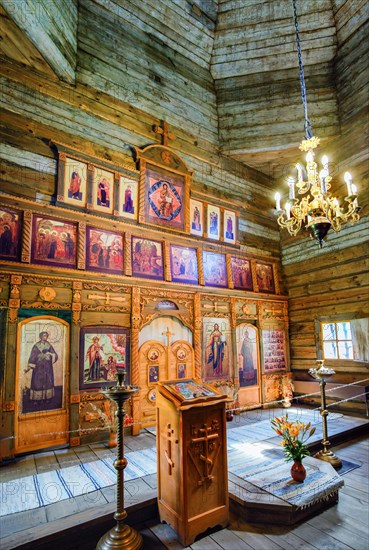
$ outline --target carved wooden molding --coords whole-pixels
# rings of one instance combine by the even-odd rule
[[[170,258],[170,244],[167,240],[164,243],[164,277],[166,281],[172,281],[171,273]]]
[[[233,289],[234,287],[234,285],[232,275],[231,259],[231,255],[230,254],[226,254],[226,266],[228,282],[228,288]]]
[[[106,399],[104,395],[98,392],[94,393],[91,393],[83,392],[79,394],[80,396],[80,403],[86,402],[89,401],[105,400]]]
[[[203,263],[202,250],[201,248],[197,248],[197,255],[198,267],[199,285],[204,286],[205,284],[204,274]]]
[[[272,264],[273,271],[273,275],[275,288],[275,292],[276,294],[280,294],[280,289],[279,282],[278,271],[277,267],[275,263]]]
[[[78,234],[77,257],[77,268],[81,270],[85,270],[86,266],[86,223],[81,221],[78,225]]]
[[[52,303],[37,301],[33,302],[29,301],[23,301],[22,299],[21,303],[21,307],[29,308],[42,309],[52,310],[65,309],[71,309],[72,305],[71,303],[62,303],[64,304],[53,302]]]
[[[69,443],[71,447],[80,446],[81,444],[81,438],[79,437],[72,437],[69,439]]]
[[[22,280],[22,276],[18,275],[12,275],[10,279],[10,297],[8,303],[9,310],[8,311],[8,318],[10,323],[16,323],[17,321],[18,311],[20,307],[20,292]]]
[[[251,262],[252,281],[253,281],[254,290],[255,292],[259,292],[259,288],[257,283],[256,266],[256,260],[252,259],[251,258],[250,264]]]
[[[29,210],[24,210],[23,217],[22,240],[21,261],[25,263],[30,263],[31,255],[31,245],[32,223],[32,212]]]
[[[126,232],[124,236],[125,243],[124,248],[124,272],[126,276],[132,276],[132,259],[131,244],[132,238],[131,233]]]
[[[2,410],[5,412],[13,412],[15,409],[15,402],[13,401],[7,401],[9,402],[4,402],[2,406]]]

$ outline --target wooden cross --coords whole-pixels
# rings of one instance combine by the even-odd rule
[[[281,315],[283,314],[283,310],[281,309],[276,309],[274,305],[275,304],[273,304],[270,309],[266,308],[265,307],[265,312],[268,313],[270,313],[272,316]]]
[[[112,301],[121,302],[125,302],[127,298],[112,295],[112,297],[109,292],[105,292],[104,294],[91,294],[87,295],[88,299],[105,300],[105,305],[109,305],[111,300]]]
[[[169,126],[167,122],[166,121],[162,121],[162,123],[163,127],[162,127],[158,125],[154,125],[153,128],[154,133],[161,135],[162,139],[162,145],[164,146],[168,146],[168,140],[171,139],[171,140],[175,139],[175,135],[169,131]]]
[[[169,350],[170,344],[170,337],[175,335],[173,334],[175,333],[171,333],[168,327],[167,328],[166,332],[163,332],[162,335],[167,337],[167,347]]]
[[[168,474],[172,476],[172,470],[174,467],[174,463],[172,459],[172,440],[171,438],[174,433],[174,429],[171,429],[171,423],[167,424],[167,441],[168,445],[167,450],[164,451],[165,456],[168,463]],[[178,440],[174,442],[178,443]]]
[[[198,443],[203,443],[203,453],[201,453],[199,457],[204,463],[204,474],[203,478],[209,480],[215,479],[211,474],[210,476],[213,464],[213,459],[210,458],[209,447],[209,443],[214,440],[219,438],[219,433],[209,433],[213,430],[212,426],[208,427],[204,423],[204,427],[199,429],[199,433],[203,435],[200,437],[194,437],[191,441],[194,445]]]

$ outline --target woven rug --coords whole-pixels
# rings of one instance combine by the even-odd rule
[[[264,442],[252,444],[245,443],[235,448],[228,449],[228,468],[231,473],[250,483],[299,508],[303,508],[324,500],[330,495],[344,485],[344,481],[331,465],[311,457],[306,457],[303,462],[307,473],[306,480],[302,483],[293,481],[290,473],[291,463],[285,461],[282,449]]]
[[[84,464],[77,465],[20,478],[0,484],[0,516],[8,515],[14,513],[46,506],[57,502],[89,493],[116,483],[116,471],[113,465],[115,457],[113,456]],[[124,471],[124,480],[128,481],[157,472],[156,448],[150,448],[145,450],[129,452],[125,454],[128,464]]]
[[[116,471],[113,465],[114,455],[108,458],[52,471],[28,476],[11,481],[0,483],[0,516],[33,509],[92,492],[116,483]],[[273,486],[273,481],[277,479],[275,471],[277,463],[282,462],[285,466],[282,450],[278,445],[267,444],[266,441],[276,436],[271,427],[269,419],[239,427],[235,426],[231,428],[227,425],[227,442],[229,471],[249,481],[249,476],[255,476],[253,483],[263,483],[271,486],[270,492],[275,491],[283,492],[281,487]],[[147,475],[156,473],[156,448],[151,448],[140,451],[129,452],[125,454],[128,464],[124,472],[125,481],[136,479]],[[304,411],[302,416],[300,409],[289,409],[289,417],[317,423],[321,422],[320,415],[315,411]],[[270,471],[273,478],[269,480],[261,474],[266,473]],[[156,432],[155,427],[147,429],[152,433]],[[324,479],[316,475],[318,485],[318,478],[323,483]]]

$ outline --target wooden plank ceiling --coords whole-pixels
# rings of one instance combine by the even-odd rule
[[[224,154],[258,170],[272,178],[279,178],[290,164],[299,158],[298,144],[305,135],[291,0],[194,0],[147,0],[138,4],[135,0],[90,0],[78,3],[74,0],[52,5],[55,11],[50,16],[51,5],[39,0],[39,5],[45,5],[47,44],[53,46],[55,55],[46,52],[26,25],[21,24],[14,13],[9,16],[2,8],[2,40],[0,46],[1,55],[33,70],[47,74],[51,72],[70,82],[73,75],[78,82],[114,96],[154,116],[168,119],[172,126],[202,137]],[[310,119],[316,135],[325,140],[334,152],[334,138],[340,133],[340,122],[347,120],[347,113],[341,111],[346,100],[348,112],[361,117],[356,98],[363,95],[347,93],[348,80],[336,76],[337,63],[345,75],[344,61],[356,47],[365,48],[360,31],[369,18],[365,12],[365,0],[298,0],[299,23],[305,71]],[[64,11],[63,3],[73,8],[72,23],[60,22],[56,10]],[[366,89],[367,82],[362,76],[358,89]],[[64,67],[58,69],[56,59],[65,59]],[[358,33],[358,44],[352,41],[353,32]],[[36,29],[39,34],[44,21],[40,20]],[[110,49],[112,43],[117,45],[113,56]],[[61,37],[63,27],[68,35]],[[107,37],[104,42],[101,28]]]

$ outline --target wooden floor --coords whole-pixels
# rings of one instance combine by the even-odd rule
[[[357,418],[344,415],[332,424],[346,428],[346,438],[349,437],[347,430],[350,425],[352,435],[350,440],[334,447],[334,452],[343,459],[362,464],[358,468],[344,475],[345,486],[340,491],[338,504],[302,523],[289,527],[272,525],[246,523],[231,515],[229,528],[207,534],[188,547],[194,550],[232,550],[251,549],[270,550],[284,548],[291,550],[302,548],[334,550],[338,549],[367,550],[369,546],[368,521],[369,517],[369,461],[368,436],[357,435],[357,429],[366,429],[367,435],[369,423],[366,417]],[[13,548],[55,550],[60,548],[71,550],[92,550],[99,538],[106,530],[106,525],[97,525],[96,518],[104,515],[110,522],[115,508],[115,487],[111,486],[92,493],[50,505],[46,507],[1,517],[1,550]],[[129,513],[127,522],[133,524],[143,535],[146,550],[166,549],[174,550],[183,548],[170,526],[161,524],[157,515],[156,494],[156,474],[125,483],[125,506]],[[26,475],[98,459],[116,452],[100,444],[38,453],[20,459],[17,463],[0,468],[1,481],[15,479],[19,474]],[[278,414],[278,410],[256,410],[237,417],[228,426],[251,424]],[[125,437],[126,452],[154,446],[155,438],[151,433],[143,432],[138,437]],[[55,524],[61,530],[75,529],[76,521],[81,527],[85,521],[87,526],[74,544],[72,536],[61,544],[60,531],[55,531],[52,541],[48,538]],[[140,508],[138,495],[151,504],[144,509]]]
[[[246,523],[236,517],[231,517],[229,528],[218,531],[200,539],[190,546],[191,550],[241,550],[245,549],[264,550],[284,549],[289,550],[301,549],[328,550],[369,550],[369,439],[365,436],[335,447],[334,451],[340,458],[353,462],[361,462],[362,466],[344,475],[345,486],[340,490],[338,504],[299,525],[290,527],[279,527],[274,525],[254,524]],[[145,544],[145,549],[156,550],[162,549],[179,550],[184,548],[178,541],[175,532],[168,526],[154,521],[147,524],[140,524],[136,526],[144,536]]]

